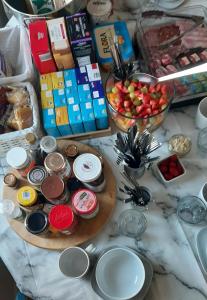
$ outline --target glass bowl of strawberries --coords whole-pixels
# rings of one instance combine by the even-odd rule
[[[174,154],[163,159],[156,163],[156,167],[155,165],[156,171],[157,173],[164,184],[167,184],[175,181],[181,177],[185,175],[186,172],[184,167],[177,155],[178,154]]]
[[[151,131],[152,131],[159,127],[165,119],[174,95],[174,87],[171,82],[154,84],[155,76],[147,75],[149,79],[147,83],[139,80],[141,73],[136,72],[129,76],[127,80],[117,80],[114,75],[110,74],[106,82],[106,92],[108,105],[111,116],[118,128],[125,132],[132,126],[136,124],[139,130],[142,131],[146,128]]]

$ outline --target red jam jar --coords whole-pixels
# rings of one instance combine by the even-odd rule
[[[68,205],[57,205],[52,208],[51,209],[49,215],[49,222],[51,229],[51,231],[56,231],[69,235],[73,233],[78,223],[78,220],[76,216],[72,210]]]
[[[72,199],[72,204],[75,212],[81,217],[85,219],[89,219],[93,218],[98,214],[99,210],[99,203],[95,194],[91,190],[85,189],[81,189],[79,190],[73,194]]]

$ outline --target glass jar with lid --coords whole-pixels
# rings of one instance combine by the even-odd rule
[[[15,169],[17,169],[21,176],[23,177],[27,177],[27,175],[31,169],[35,166],[36,163],[34,159],[31,155],[31,154],[27,152],[24,148],[20,147],[14,147],[8,151],[6,157],[6,158],[8,165]]]
[[[48,154],[45,159],[44,164],[47,171],[50,175],[55,175],[53,174],[60,176],[63,180],[69,178],[71,174],[71,168],[69,163],[67,159],[65,159],[63,155],[57,152],[53,152]]]

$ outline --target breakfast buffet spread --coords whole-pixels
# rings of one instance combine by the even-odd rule
[[[207,72],[194,73],[193,67],[206,65],[207,61],[207,30],[205,16],[205,8],[197,7],[194,12],[182,9],[168,12],[155,5],[149,4],[136,15],[136,32],[132,40],[127,22],[118,20],[108,21],[113,4],[108,0],[102,2],[90,0],[84,10],[69,12],[65,15],[42,18],[42,14],[49,14],[67,7],[70,1],[24,1],[28,12],[37,16],[17,26],[21,32],[26,30],[26,38],[29,43],[29,55],[35,69],[34,74],[37,79],[19,74],[6,52],[0,47],[0,158],[5,158],[9,169],[3,180],[3,198],[0,204],[0,213],[6,216],[12,229],[24,240],[37,247],[53,250],[63,250],[59,256],[59,270],[67,277],[78,279],[85,277],[89,273],[91,277],[91,286],[98,296],[104,299],[144,299],[152,281],[153,269],[148,257],[126,246],[114,246],[106,248],[97,255],[97,247],[90,243],[85,249],[77,246],[94,238],[109,222],[114,209],[118,207],[119,192],[125,209],[114,223],[112,236],[123,236],[135,239],[135,244],[139,247],[139,243],[147,228],[146,212],[151,209],[153,194],[147,180],[143,179],[147,173],[153,174],[155,183],[166,188],[180,184],[189,173],[182,159],[191,152],[193,142],[187,133],[177,132],[168,139],[168,155],[157,154],[152,157],[153,152],[163,147],[155,132],[164,122],[172,105],[204,96],[207,91]],[[198,196],[189,195],[180,199],[176,208],[178,221],[198,225],[205,221],[207,213],[207,200],[205,184]],[[198,137],[198,146],[202,153],[206,153],[207,102],[205,97],[199,104],[196,119],[196,126],[200,129]],[[112,129],[115,125],[115,138],[110,139],[115,157],[115,170],[102,154],[100,149],[91,146],[91,141],[87,140],[112,134]],[[118,171],[123,180],[117,185],[114,174]],[[203,265],[207,257],[201,252],[200,259]],[[164,79],[168,74],[172,74],[172,79]],[[76,141],[80,139],[85,140],[84,144]],[[186,71],[182,75],[178,71]]]

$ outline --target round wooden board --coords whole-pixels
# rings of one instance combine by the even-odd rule
[[[14,220],[9,221],[11,226],[14,230],[21,238],[35,246],[48,249],[55,250],[59,250],[64,249],[68,247],[78,245],[87,241],[95,237],[98,233],[108,221],[112,213],[115,206],[116,200],[116,182],[112,171],[107,161],[104,158],[104,173],[106,181],[106,186],[103,192],[96,194],[100,204],[99,214],[94,218],[89,220],[79,219],[79,223],[77,229],[73,234],[69,236],[61,234],[57,236],[51,234],[47,237],[40,236],[29,233],[25,228],[24,223]],[[59,149],[63,149],[65,147],[70,144],[76,144],[81,154],[86,152],[95,154],[100,155],[95,149],[89,146],[75,141],[65,140],[59,140],[58,145]],[[16,202],[16,190],[13,189],[6,186],[4,186],[3,191],[3,199],[10,199]],[[24,181],[22,181],[22,185],[26,185]]]

